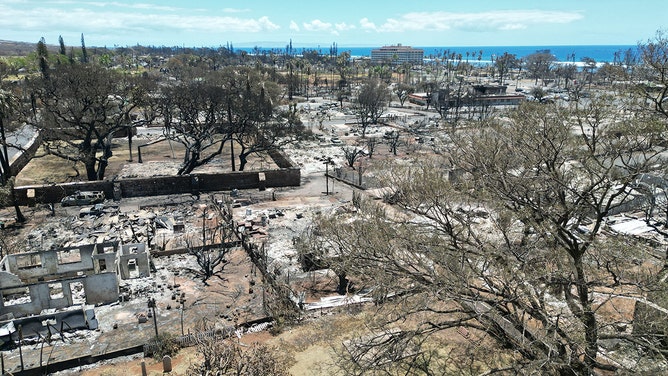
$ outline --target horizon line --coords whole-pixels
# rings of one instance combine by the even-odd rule
[[[400,42],[392,44],[341,44],[335,41],[330,44],[308,43],[292,43],[292,49],[313,48],[330,48],[335,42],[337,49],[346,48],[369,48],[400,45],[406,47],[429,48],[451,47],[455,48],[470,47],[476,48],[487,47],[575,47],[598,46],[635,46],[638,44],[609,43],[611,44],[500,44],[478,45],[450,45],[446,44],[436,45],[405,44]],[[159,44],[145,44],[139,43],[122,45],[114,43],[112,47],[106,46],[92,45],[88,48],[115,48],[141,46],[148,47],[167,47],[190,48],[206,48],[223,47],[227,44],[240,48],[276,48],[285,49],[290,42],[284,43],[273,41],[241,42],[226,41],[218,44],[198,45],[172,44],[173,45]],[[6,42],[15,43],[36,44],[39,42],[31,42],[0,39],[0,43]],[[46,45],[57,46],[57,44],[50,43]],[[68,47],[76,47],[73,45],[68,45]]]

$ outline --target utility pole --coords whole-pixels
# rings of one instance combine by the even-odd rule
[[[23,338],[22,325],[20,324],[18,325],[19,345],[19,351],[20,361],[21,371],[24,371],[24,365],[22,349],[23,342]]]
[[[148,302],[148,307],[151,309],[154,323],[154,327],[155,331],[156,339],[158,338],[158,331],[156,313],[155,314],[156,303],[155,299],[151,297],[149,297]]]
[[[180,317],[181,331],[183,337],[184,335],[184,325],[183,318],[184,312],[185,298],[181,297],[180,301],[181,305],[181,313]]]
[[[206,205],[202,205],[201,207],[203,211],[202,228],[202,246],[204,247],[206,244],[206,217],[207,207]]]
[[[328,159],[324,162],[326,166],[326,171],[325,175],[326,179],[326,195],[329,195],[329,173],[328,166],[332,163],[332,159],[330,158],[326,158]]]
[[[328,176],[328,171],[329,161],[328,159],[325,163],[326,167],[326,175],[325,173],[326,181],[326,195],[329,195],[329,186],[328,181],[329,177]]]

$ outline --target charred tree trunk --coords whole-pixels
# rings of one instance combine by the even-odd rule
[[[337,293],[341,295],[343,295],[347,294],[349,285],[349,279],[348,281],[346,272],[340,270],[336,272],[338,279]]]
[[[249,154],[241,153],[239,155],[239,171],[244,171],[244,169],[248,161],[247,159],[248,155]]]
[[[14,206],[16,214],[16,221],[23,224],[26,220],[19,207],[14,190],[14,183],[12,178],[11,165],[10,166],[4,123],[1,115],[0,117],[0,142],[2,142],[2,154],[0,160],[2,170],[2,185],[9,185],[10,196],[11,204]]]

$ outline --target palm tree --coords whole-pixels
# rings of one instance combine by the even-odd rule
[[[593,58],[587,57],[583,57],[581,61],[585,64],[584,69],[587,73],[587,78],[588,82],[589,90],[591,90],[591,87],[593,75],[593,71],[595,70],[596,66],[596,62]]]

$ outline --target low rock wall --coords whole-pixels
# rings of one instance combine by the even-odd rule
[[[270,154],[278,166],[290,166],[274,170],[250,171],[245,171],[211,174],[193,174],[182,176],[166,176],[110,180],[15,187],[16,197],[19,205],[28,205],[58,203],[64,197],[79,191],[104,191],[106,198],[142,197],[163,195],[222,191],[235,189],[276,188],[280,187],[299,186],[301,179],[301,172],[283,152],[272,152]],[[114,192],[114,187],[121,192]]]

